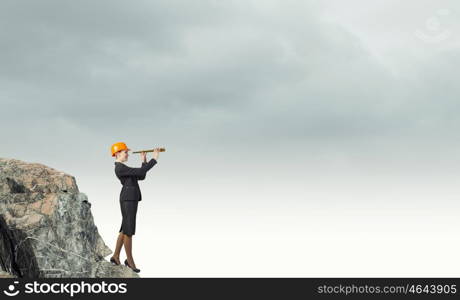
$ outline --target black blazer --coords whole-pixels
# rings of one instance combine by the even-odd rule
[[[141,201],[142,197],[140,189],[138,184],[138,180],[144,180],[146,175],[147,171],[151,169],[157,162],[153,157],[149,162],[143,162],[141,168],[133,168],[129,167],[124,164],[119,162],[115,162],[115,173],[118,178],[123,186],[120,195],[120,201]]]

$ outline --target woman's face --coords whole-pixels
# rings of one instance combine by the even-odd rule
[[[128,159],[128,151],[126,150],[121,150],[123,151],[119,151],[118,155],[117,153],[118,158],[122,161],[127,161]]]

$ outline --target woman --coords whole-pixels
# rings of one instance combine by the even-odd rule
[[[132,237],[135,233],[136,217],[138,202],[142,200],[141,192],[137,181],[145,179],[146,174],[157,162],[160,150],[160,148],[155,148],[152,159],[146,163],[146,152],[141,152],[141,158],[143,162],[141,168],[131,168],[122,163],[128,161],[128,153],[131,149],[128,148],[125,143],[120,142],[112,145],[111,150],[113,157],[116,157],[115,166],[115,173],[123,186],[120,195],[120,205],[122,216],[122,223],[119,232],[114,253],[110,260],[113,264],[120,265],[119,256],[123,245],[125,248],[127,258],[123,263],[135,272],[141,272],[136,267],[132,255]]]

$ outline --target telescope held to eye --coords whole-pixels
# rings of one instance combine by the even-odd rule
[[[133,152],[131,153],[135,153],[150,152],[154,152],[155,149],[150,149],[146,150],[142,150]],[[159,151],[161,152],[165,152],[165,148],[160,148]]]

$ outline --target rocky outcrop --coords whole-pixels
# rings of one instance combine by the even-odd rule
[[[91,213],[91,204],[85,194],[80,192],[73,176],[38,163],[29,163],[14,159],[0,159],[0,274],[28,278],[69,277],[140,277],[126,266],[114,266],[103,258],[113,253],[105,244],[98,232]]]

